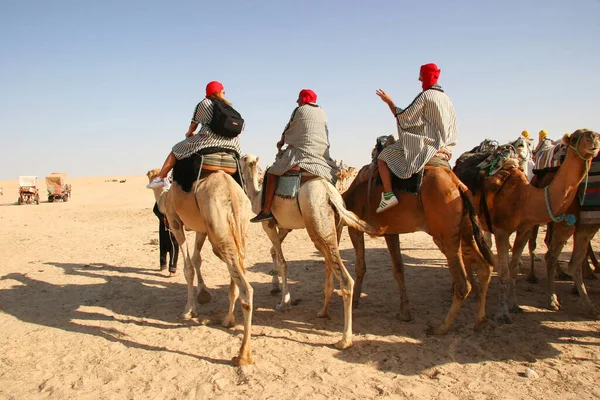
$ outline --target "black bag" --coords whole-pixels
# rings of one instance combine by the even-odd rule
[[[239,113],[232,107],[223,101],[217,99],[211,98],[214,104],[213,111],[213,117],[209,124],[210,129],[215,133],[224,137],[233,138],[238,136],[243,131],[244,121]]]

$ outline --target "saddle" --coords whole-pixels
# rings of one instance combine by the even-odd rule
[[[318,178],[318,176],[308,172],[298,166],[294,166],[281,176],[278,177],[275,195],[287,199],[293,199],[297,197],[301,185],[313,179]]]
[[[199,179],[203,179],[218,171],[222,171],[228,174],[244,189],[244,186],[241,174],[241,168],[239,168],[239,158],[234,152],[217,149],[203,149],[198,152],[191,155],[191,156],[177,161],[173,169],[173,180],[178,183],[184,192],[190,192],[195,181]]]

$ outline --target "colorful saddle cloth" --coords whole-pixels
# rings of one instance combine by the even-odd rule
[[[566,155],[567,148],[564,144],[560,143],[561,144],[553,144],[547,147],[541,149],[536,153],[535,158],[535,163],[533,172],[536,173],[547,170],[557,170],[562,163]]]
[[[597,156],[592,162],[588,175],[587,184],[585,179],[580,186],[579,198],[575,200],[580,202],[581,206],[580,217],[580,224],[600,224],[600,156]]]

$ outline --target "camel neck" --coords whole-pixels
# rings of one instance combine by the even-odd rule
[[[565,213],[575,198],[578,191],[579,185],[585,177],[589,168],[590,160],[585,160],[580,157],[574,149],[569,148],[565,159],[554,178],[548,187],[548,193],[550,208],[555,216]]]

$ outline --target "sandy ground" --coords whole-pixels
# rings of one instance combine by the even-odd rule
[[[106,178],[73,179],[73,198],[67,203],[45,203],[34,205],[15,206],[17,182],[0,182],[4,190],[0,212],[0,398],[19,399],[55,398],[60,399],[202,399],[206,398],[315,399],[411,398],[470,399],[591,399],[600,397],[600,323],[584,319],[569,282],[558,282],[558,293],[565,309],[555,313],[544,309],[546,274],[543,262],[537,263],[541,284],[530,285],[520,276],[517,289],[526,313],[515,316],[513,325],[494,325],[480,334],[472,331],[476,301],[470,296],[446,337],[425,336],[427,324],[440,322],[449,307],[451,278],[441,254],[427,235],[418,232],[401,237],[407,269],[407,286],[416,319],[408,324],[398,321],[399,297],[383,239],[366,238],[368,269],[361,306],[354,311],[354,346],[341,352],[332,346],[340,337],[343,321],[341,296],[333,295],[330,320],[315,317],[323,301],[324,265],[304,231],[293,231],[282,247],[289,261],[292,297],[300,303],[284,313],[273,310],[278,298],[270,295],[270,271],[269,242],[259,225],[250,226],[248,274],[256,293],[252,345],[255,365],[237,368],[230,364],[241,343],[241,310],[237,309],[238,327],[226,330],[216,323],[226,313],[228,276],[225,265],[216,259],[208,245],[203,249],[205,278],[214,298],[212,303],[201,306],[199,321],[183,321],[177,318],[185,304],[186,291],[181,262],[177,276],[170,278],[158,270],[157,221],[151,211],[153,194],[144,188],[146,177],[126,177],[126,183],[105,182]],[[340,250],[350,272],[354,274],[354,253],[345,230]],[[494,276],[489,297],[488,316],[496,311],[498,284]],[[600,306],[600,281],[587,281],[592,300]],[[537,379],[522,376],[528,367],[537,372]],[[539,237],[540,253],[546,249]]]

